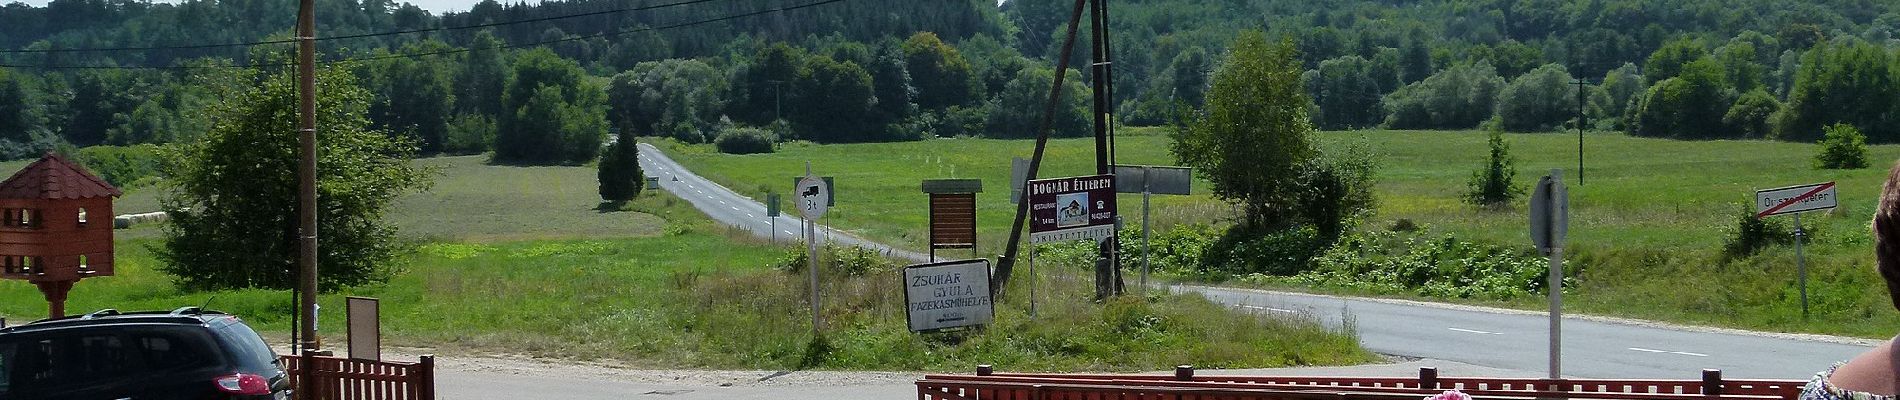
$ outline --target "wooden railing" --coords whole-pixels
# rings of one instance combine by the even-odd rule
[[[434,356],[423,355],[418,362],[370,361],[333,357],[313,356],[309,358],[314,367],[311,385],[301,385],[303,366],[303,358],[299,356],[282,356],[298,400],[434,400]]]
[[[920,400],[988,400],[992,399],[1043,400],[1077,398],[1100,399],[1197,398],[1272,399],[1299,400],[1315,394],[1333,400],[1358,399],[1375,400],[1394,395],[1413,400],[1454,388],[1477,398],[1594,399],[1615,400],[1681,400],[1704,399],[1739,400],[1796,400],[1804,382],[1788,380],[1723,380],[1717,370],[1704,370],[1703,380],[1633,380],[1473,378],[1440,378],[1433,368],[1422,368],[1419,377],[1384,377],[1366,378],[1338,377],[1194,376],[1192,367],[1182,367],[1171,375],[1067,374],[1020,374],[994,373],[980,367],[977,375],[927,375],[918,382]]]

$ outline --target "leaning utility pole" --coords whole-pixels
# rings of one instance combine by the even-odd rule
[[[300,117],[299,134],[301,158],[299,168],[299,201],[298,208],[300,226],[298,238],[300,254],[298,287],[301,295],[299,304],[301,353],[307,355],[320,349],[320,343],[316,327],[317,320],[316,309],[318,284],[317,251],[316,128],[315,67],[314,62],[315,44],[314,0],[300,0],[297,33],[299,44],[298,73],[300,98]],[[306,363],[302,369],[307,373],[313,369]]]
[[[1089,0],[1076,0],[1067,29],[1067,35],[1058,59],[1049,99],[1044,109],[1041,122],[1037,129],[1037,139],[1033,154],[1025,175],[1025,181],[1035,179],[1045,152],[1053,122],[1054,114],[1062,93],[1063,85],[1073,48],[1078,27],[1084,7]],[[1005,254],[1000,257],[992,277],[991,288],[992,296],[1000,298],[1013,270],[1014,262],[1019,254],[1023,228],[1029,209],[1028,190],[1024,190],[1018,199],[1016,214],[1011,227],[1011,233],[1006,245]]]

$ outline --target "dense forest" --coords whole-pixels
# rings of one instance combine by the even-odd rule
[[[1072,2],[1064,0],[869,1],[865,0],[570,0],[510,5],[486,0],[468,10],[440,15],[386,0],[318,2],[320,61],[351,70],[370,93],[372,126],[417,140],[423,154],[496,152],[495,161],[511,163],[585,163],[596,155],[600,138],[615,131],[756,149],[759,143],[797,139],[830,142],[910,140],[941,136],[1027,137],[1034,133]],[[1874,142],[1900,142],[1900,12],[1893,3],[1858,0],[1794,2],[1767,0],[1421,0],[1250,1],[1118,0],[1110,2],[1117,120],[1134,125],[1166,125],[1201,107],[1209,71],[1224,58],[1224,46],[1241,30],[1257,29],[1296,48],[1316,127],[1324,129],[1468,129],[1482,127],[1531,132],[1583,127],[1657,137],[1816,139],[1827,124],[1855,124]],[[0,157],[16,158],[63,146],[164,144],[193,138],[208,127],[203,110],[243,82],[286,71],[295,4],[278,1],[232,0],[163,3],[123,0],[54,0],[43,8],[16,3],[0,6]],[[1056,125],[1057,135],[1086,135],[1089,69],[1074,70]],[[1089,58],[1086,34],[1073,60]]]

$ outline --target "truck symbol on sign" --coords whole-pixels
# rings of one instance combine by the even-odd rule
[[[800,195],[804,197],[810,197],[819,195],[819,187],[815,186],[810,186]]]

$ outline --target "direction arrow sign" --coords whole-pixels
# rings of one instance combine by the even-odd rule
[[[1820,183],[1756,191],[1757,218],[1806,211],[1835,208],[1839,205],[1835,189],[1835,182]]]

